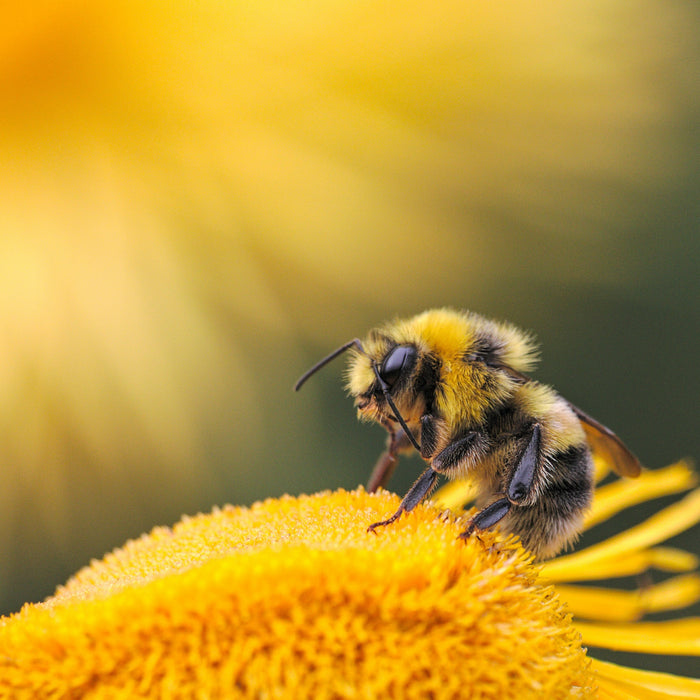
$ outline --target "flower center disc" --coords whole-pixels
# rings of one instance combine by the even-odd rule
[[[537,583],[537,569],[519,544],[488,532],[464,542],[457,539],[462,525],[424,505],[376,535],[365,532],[368,525],[396,509],[396,497],[385,492],[370,495],[360,490],[267,500],[247,508],[228,507],[181,521],[172,530],[162,527],[83,569],[44,604],[30,605],[0,625],[0,697],[6,689],[30,694],[60,688],[64,694],[94,692],[96,697],[128,689],[136,697],[157,697],[174,688],[184,697],[398,697],[563,698],[593,696],[594,690],[585,651],[552,587]]]

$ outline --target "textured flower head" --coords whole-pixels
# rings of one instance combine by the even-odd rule
[[[552,586],[538,583],[538,570],[517,542],[488,532],[465,543],[457,539],[461,526],[432,506],[422,507],[378,537],[366,532],[366,525],[397,504],[390,494],[369,495],[361,490],[265,501],[248,508],[229,507],[179,522],[172,530],[160,528],[85,568],[44,604],[27,606],[0,627],[0,697],[110,697],[120,692],[132,697],[411,697],[556,698],[593,696],[594,682],[580,637]]]
[[[0,698],[308,698],[602,698],[700,698],[700,680],[621,667],[589,658],[581,644],[661,654],[700,655],[700,619],[636,623],[643,614],[681,608],[700,599],[697,556],[658,544],[700,520],[700,488],[645,522],[596,545],[537,566],[515,538],[486,531],[465,541],[456,539],[464,525],[434,503],[420,506],[375,537],[366,526],[397,505],[397,497],[385,492],[370,495],[361,489],[268,500],[248,508],[230,507],[183,520],[172,528],[158,528],[84,568],[51,598],[0,620]],[[588,527],[639,501],[684,490],[696,483],[692,469],[683,463],[645,473],[631,484],[614,482],[598,488]],[[661,583],[631,592],[573,585],[571,581],[631,575],[654,568],[678,574]],[[437,493],[436,498],[457,505],[470,495],[468,485],[456,483]]]

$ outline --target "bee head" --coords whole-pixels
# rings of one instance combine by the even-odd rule
[[[417,349],[413,345],[378,342],[371,342],[366,343],[363,352],[354,352],[349,363],[347,373],[347,387],[350,394],[354,399],[361,418],[384,423],[393,419],[390,401],[398,408],[404,418],[410,422],[414,418],[413,411],[414,396],[411,390],[411,380],[414,374],[418,359]]]
[[[419,337],[407,337],[381,329],[370,332],[364,342],[362,352],[354,351],[347,370],[347,390],[353,398],[361,420],[378,422],[393,433],[397,422],[405,432],[408,423],[413,434],[418,434],[421,416],[432,412],[436,385],[438,381],[440,364],[437,356],[428,349]]]
[[[306,372],[295,384],[294,389],[298,391],[308,378],[345,351],[352,350],[354,355],[349,368],[350,390],[361,417],[376,421],[385,425],[389,422],[398,422],[415,448],[420,452],[420,447],[413,435],[392,397],[393,393],[407,383],[407,379],[416,363],[417,351],[415,347],[408,345],[394,346],[380,358],[368,353],[359,339],[353,339],[324,358]],[[361,391],[355,391],[353,387],[361,387]]]

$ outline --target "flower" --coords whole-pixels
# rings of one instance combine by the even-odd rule
[[[700,488],[641,524],[604,542],[538,565],[514,537],[487,531],[465,541],[456,538],[464,525],[435,501],[458,501],[469,495],[468,485],[449,486],[377,536],[367,533],[366,526],[397,507],[397,497],[384,491],[369,495],[362,489],[266,500],[248,508],[227,506],[206,515],[185,518],[171,529],[160,527],[84,568],[44,603],[27,605],[16,615],[0,619],[0,698],[219,697],[403,697],[548,698],[691,697],[700,693],[700,680],[627,668],[590,658],[581,644],[671,654],[700,654],[700,620],[632,623],[643,614],[679,608],[700,598],[696,556],[656,544],[700,520]],[[598,488],[589,527],[629,504],[690,488],[695,479],[688,465],[681,463],[642,476],[622,489],[617,481]],[[641,572],[652,566],[680,575],[636,593],[574,586],[571,581]]]
[[[397,506],[397,497],[384,492],[372,496],[361,490],[268,500],[248,508],[228,507],[181,521],[173,529],[159,528],[83,569],[44,604],[27,605],[0,626],[0,697],[282,697],[406,697],[561,698],[594,696],[593,677],[579,636],[552,587],[537,582],[537,568],[516,540],[487,532],[465,544],[457,538],[461,524],[428,504],[375,537],[365,526]]]

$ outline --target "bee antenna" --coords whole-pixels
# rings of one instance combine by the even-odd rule
[[[354,346],[365,355],[360,339],[355,338],[338,348],[313,366],[298,379],[294,386],[294,390],[297,392],[310,377],[334,359],[346,351],[351,347]]]
[[[395,405],[389,393],[387,385],[382,379],[376,364],[372,363],[372,366],[383,393],[395,417],[401,426],[409,440],[418,452],[420,453],[420,446]]]
[[[294,386],[294,390],[298,391],[309,378],[318,371],[337,357],[352,347],[355,346],[359,352],[367,356],[360,340],[355,338],[341,346],[307,370],[297,381]],[[372,366],[380,387],[395,417],[403,429],[409,440],[420,454],[420,446],[398,410],[391,397],[386,383],[381,377],[378,369],[374,361],[372,361]]]

